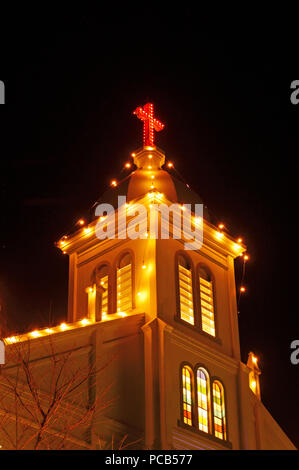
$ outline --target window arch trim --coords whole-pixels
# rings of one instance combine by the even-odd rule
[[[114,261],[113,269],[114,275],[113,281],[114,291],[113,302],[112,300],[113,308],[113,312],[117,312],[117,291],[118,293],[117,284],[117,270],[118,270],[121,259],[127,254],[129,254],[131,258],[131,270],[132,300],[132,309],[134,309],[136,304],[135,303],[135,257],[134,252],[130,248],[126,248],[121,251],[117,256]]]

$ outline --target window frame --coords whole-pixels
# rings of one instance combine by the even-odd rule
[[[207,435],[211,435],[212,433],[212,424],[213,420],[212,409],[212,403],[211,398],[212,400],[211,391],[211,376],[209,371],[206,366],[201,363],[197,363],[194,368],[194,374],[196,385],[195,403],[196,409],[196,426],[199,431],[202,432]],[[199,429],[198,412],[198,390],[197,375],[197,371],[199,370],[201,369],[206,373],[208,381],[208,391],[207,395],[208,401],[208,432],[203,431]]]
[[[198,322],[197,307],[195,292],[194,288],[195,284],[195,274],[194,265],[191,257],[186,254],[186,252],[180,250],[175,253],[175,282],[176,290],[175,288],[176,296],[176,312],[175,316],[178,321],[187,326],[194,329],[198,326]],[[192,291],[193,311],[194,321],[194,325],[188,322],[181,318],[180,301],[180,296],[179,273],[179,260],[181,256],[187,261],[191,268]]]
[[[136,305],[135,298],[135,258],[133,250],[132,250],[128,248],[123,250],[119,253],[115,259],[114,264],[114,275],[113,284],[115,289],[114,290],[114,295],[112,301],[113,308],[113,312],[117,313],[117,296],[118,292],[117,285],[117,271],[119,268],[120,263],[122,259],[125,255],[129,254],[131,258],[131,273],[132,277],[131,281],[132,285],[132,310],[134,309]]]
[[[180,411],[181,421],[184,425],[190,429],[194,429],[195,419],[194,407],[195,399],[195,394],[194,396],[195,391],[194,372],[193,368],[191,364],[187,362],[183,362],[180,366],[180,378],[179,383],[180,381]],[[191,409],[192,425],[191,425],[184,423],[184,407],[183,386],[183,370],[186,366],[191,372],[191,396],[192,400]]]
[[[215,277],[213,273],[209,267],[204,263],[199,262],[196,267],[196,289],[198,309],[199,328],[202,334],[211,339],[220,342],[218,332],[218,324],[217,305],[216,286]],[[202,325],[201,298],[200,297],[200,271],[205,271],[210,280],[212,284],[213,308],[214,319],[215,331],[215,336],[214,336],[203,330]]]
[[[213,409],[212,412],[212,421],[213,437],[221,442],[228,442],[228,427],[227,408],[227,402],[226,395],[227,397],[226,389],[221,378],[214,376],[211,379],[211,396]],[[213,386],[215,382],[217,382],[221,385],[223,392],[223,397],[225,416],[225,438],[223,439],[220,438],[216,436],[215,437],[214,411],[214,403],[213,390]]]
[[[91,278],[91,283],[96,285],[97,277],[97,270],[105,266],[107,267],[108,283],[108,294],[107,311],[107,315],[113,313],[112,306],[112,268],[110,262],[106,260],[103,260],[95,266]],[[97,316],[97,312],[95,312],[96,318]],[[101,311],[100,317],[102,317],[102,313]]]

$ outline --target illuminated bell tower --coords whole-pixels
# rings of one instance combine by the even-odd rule
[[[260,399],[259,370],[255,356],[250,353],[247,365],[241,363],[235,281],[234,260],[244,254],[246,248],[241,241],[230,236],[224,228],[213,224],[207,208],[200,197],[186,184],[165,169],[165,154],[154,143],[154,133],[162,130],[165,125],[154,117],[154,108],[150,102],[143,107],[139,107],[133,112],[143,123],[143,146],[132,154],[135,169],[122,181],[113,180],[111,189],[97,202],[109,204],[116,209],[113,214],[97,214],[89,221],[81,219],[74,232],[63,237],[59,243],[61,250],[69,256],[69,289],[68,322],[73,323],[86,318],[90,328],[94,328],[92,343],[99,358],[113,355],[117,357],[105,380],[114,383],[110,393],[116,404],[104,414],[111,431],[137,439],[145,449],[250,449],[265,448],[261,428],[264,409]],[[199,225],[203,231],[203,243],[199,249],[185,250],[186,236],[165,238],[152,236],[148,219],[148,211],[153,206],[162,204],[167,208],[175,204],[179,212],[189,211],[193,229]],[[97,236],[98,223],[108,229],[115,223],[115,236],[100,240]],[[278,440],[289,445],[267,415],[265,429],[273,424]],[[177,227],[177,220],[172,213],[169,217],[169,233],[173,235]],[[134,225],[138,203],[146,209],[146,215],[138,216],[138,228]],[[196,204],[203,204],[203,216],[198,218],[194,210]],[[126,202],[119,206],[119,197],[125,197]],[[166,168],[172,170],[173,164],[169,162]],[[161,213],[157,217],[161,224]]]

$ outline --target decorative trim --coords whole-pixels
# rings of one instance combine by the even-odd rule
[[[213,348],[195,339],[189,335],[184,334],[180,330],[173,328],[172,329],[166,328],[166,331],[169,332],[170,341],[174,344],[195,355],[202,355],[203,360],[212,361],[219,367],[225,370],[231,374],[237,375],[239,368],[240,361],[228,356],[220,351],[217,351]]]

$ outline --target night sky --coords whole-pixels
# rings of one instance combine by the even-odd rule
[[[245,363],[250,349],[260,358],[262,401],[295,444],[299,447],[298,408],[299,365],[290,364],[290,342],[299,338],[296,276],[298,225],[297,195],[298,187],[299,107],[290,103],[290,83],[299,78],[296,38],[297,28],[291,14],[286,20],[269,17],[267,22],[239,11],[241,20],[228,23],[224,18],[220,29],[214,18],[188,7],[168,10],[155,7],[90,9],[73,6],[69,11],[42,9],[33,11],[25,10],[1,18],[0,47],[0,78],[6,85],[6,105],[0,107],[1,228],[0,235],[0,326],[4,333],[16,333],[59,322],[66,318],[67,302],[68,260],[53,244],[84,215],[109,185],[110,179],[123,177],[123,167],[131,152],[142,145],[142,124],[131,112],[148,101],[154,102],[157,117],[166,124],[165,130],[157,135],[157,143],[195,191],[201,196],[216,219],[224,223],[232,236],[243,236],[250,255],[245,282],[248,291],[241,299],[239,321],[242,359]],[[236,260],[236,278],[239,283],[241,263]]]

